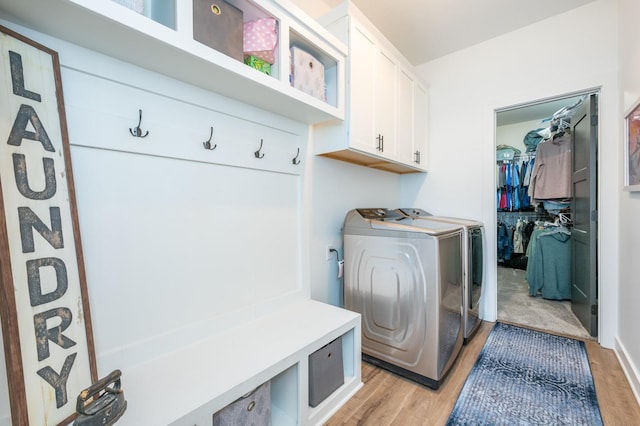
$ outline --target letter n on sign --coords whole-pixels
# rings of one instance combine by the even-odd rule
[[[59,63],[57,53],[0,25],[0,307],[12,421],[16,425],[56,425],[70,423],[74,417],[77,395],[97,379],[97,374],[89,307],[75,199]]]

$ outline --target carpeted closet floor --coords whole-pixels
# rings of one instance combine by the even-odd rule
[[[520,325],[551,332],[586,339],[592,339],[571,310],[571,301],[563,301],[547,300],[540,297],[531,297],[528,293],[528,284],[525,278],[525,271],[508,267],[498,266],[497,271],[498,293],[498,308],[497,317],[499,321]]]

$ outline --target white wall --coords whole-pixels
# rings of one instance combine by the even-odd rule
[[[248,320],[290,299],[310,297],[339,306],[341,299],[341,280],[337,278],[337,259],[325,260],[325,245],[336,246],[342,259],[342,222],[349,209],[372,206],[399,207],[400,176],[312,155],[311,127],[111,59],[5,21],[2,23],[60,52],[64,91],[92,317],[99,377],[118,367],[122,370],[179,346],[187,345],[210,332],[232,326],[235,320]],[[172,160],[167,156],[129,154],[92,145],[144,144],[149,145],[193,144],[202,155],[224,155],[227,148],[252,160],[255,147],[240,137],[255,124],[268,126],[268,132],[284,131],[298,145],[305,160],[296,172],[270,172],[241,167],[228,167],[201,161]],[[229,115],[222,121],[249,120],[235,128],[234,138],[213,140],[219,145],[216,151],[205,151],[200,142],[208,137],[209,120],[219,112]],[[0,425],[9,425],[9,405],[5,369],[0,367]],[[133,140],[127,128],[137,125],[137,108],[144,108],[143,126],[152,132],[147,140]],[[275,158],[278,143],[264,146],[265,155]],[[4,364],[4,351],[0,351],[0,364]],[[127,111],[134,112],[129,123]],[[118,88],[118,80],[127,83]]]
[[[307,164],[290,165],[298,146],[302,156],[307,156],[308,126],[116,60],[2,20],[2,24],[57,51],[59,56],[86,276],[99,378],[119,367],[124,374],[138,364],[258,316],[289,301],[310,298],[309,235],[303,189]],[[10,425],[7,380],[4,365],[4,349],[0,352],[0,425]],[[151,133],[144,139],[132,138],[128,129],[137,125],[139,107],[143,110],[142,127]],[[206,151],[201,143],[209,137],[210,126],[214,126],[215,151]],[[256,160],[253,153],[264,136],[265,160]]]
[[[503,145],[508,145],[520,150],[524,154],[527,148],[524,142],[524,136],[530,131],[546,127],[545,125],[540,124],[540,120],[533,120],[535,121],[530,121],[504,125],[500,126],[496,128],[496,146]]]
[[[338,266],[335,254],[328,262],[325,256],[326,246],[330,245],[339,250],[340,260],[343,256],[341,230],[346,213],[352,209],[362,207],[400,207],[401,192],[399,175],[355,165],[323,157],[313,156],[310,152],[308,159],[306,190],[307,198],[305,205],[309,209],[310,237],[311,298],[338,306],[342,306],[342,280],[337,277]],[[291,0],[311,17],[318,18],[332,9],[323,1],[311,0]]]
[[[327,13],[331,8],[328,4],[323,1],[313,0],[290,0],[295,4],[312,18],[317,18]]]
[[[342,279],[337,279],[337,262],[335,256],[329,261],[324,260],[326,245],[331,245],[339,250],[341,260],[343,255],[341,230],[346,213],[351,209],[363,207],[400,207],[400,179],[399,175],[355,165],[323,157],[314,157],[311,162],[311,171],[310,176],[313,183],[310,191],[312,199],[311,210],[311,298],[338,306],[342,306]]]
[[[495,110],[511,106],[601,86],[599,159],[600,249],[600,342],[611,348],[618,328],[618,203],[620,183],[620,128],[618,118],[617,62],[618,20],[616,0],[599,0],[590,4],[419,66],[417,70],[429,87],[430,107],[429,126],[429,173],[427,177],[411,176],[402,178],[404,204],[423,206],[434,213],[461,216],[483,221],[487,228],[487,284],[482,313],[484,319],[496,320],[496,242],[494,237],[496,225],[495,192]]]
[[[620,242],[619,247],[620,261],[619,331],[616,342],[616,350],[629,377],[637,399],[640,401],[640,340],[638,336],[638,324],[640,324],[640,311],[637,306],[640,299],[640,287],[639,283],[640,267],[638,260],[640,249],[640,192],[622,192],[620,199]],[[620,21],[619,40],[621,99],[620,118],[616,123],[623,133],[623,119],[625,112],[640,98],[640,47],[637,42],[640,38],[640,28],[636,20],[640,13],[640,2],[633,0],[620,0],[619,17]],[[618,177],[622,179],[623,170],[621,166],[618,170]]]

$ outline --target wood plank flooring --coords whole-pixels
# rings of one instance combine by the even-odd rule
[[[325,424],[328,426],[345,425],[405,426],[422,425],[434,426],[445,425],[459,393],[483,346],[494,323],[484,322],[477,333],[463,349],[452,369],[437,391],[432,390],[384,370],[363,362],[362,369],[363,388]],[[615,355],[612,350],[602,348],[597,342],[585,340],[603,420],[606,426],[623,426],[640,424],[640,409]]]

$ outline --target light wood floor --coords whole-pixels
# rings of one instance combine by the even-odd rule
[[[448,376],[436,391],[415,383],[389,372],[363,362],[362,369],[363,388],[325,424],[329,426],[342,425],[373,425],[378,426],[393,425],[400,426],[423,425],[445,425],[459,393],[483,346],[494,323],[484,322],[477,333],[463,349]],[[640,409],[615,355],[612,350],[602,348],[596,341],[585,341],[594,379],[602,417],[606,426],[623,426],[640,424]]]

